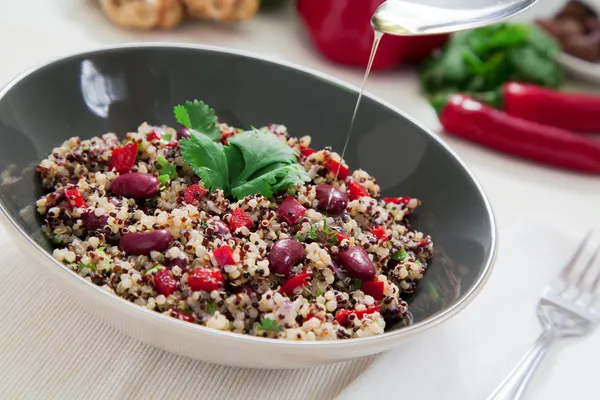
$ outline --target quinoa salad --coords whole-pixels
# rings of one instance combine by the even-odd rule
[[[421,202],[411,197],[382,198],[376,180],[363,170],[352,170],[333,149],[312,150],[310,136],[291,137],[283,124],[244,131],[218,121],[213,109],[196,100],[174,108],[180,128],[142,124],[136,132],[128,132],[122,141],[112,132],[85,140],[75,137],[67,140],[36,167],[47,194],[35,203],[43,221],[43,230],[55,247],[53,256],[70,270],[103,289],[147,309],[209,328],[268,338],[298,340],[331,340],[366,337],[384,333],[387,324],[411,324],[409,306],[402,298],[416,290],[434,251],[431,237],[411,228],[408,218]]]

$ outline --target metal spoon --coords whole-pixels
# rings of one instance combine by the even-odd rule
[[[394,35],[421,35],[447,33],[490,25],[500,22],[521,12],[535,4],[538,0],[388,0],[375,11],[371,21],[373,28],[377,31]]]

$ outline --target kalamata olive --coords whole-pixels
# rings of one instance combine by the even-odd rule
[[[169,231],[164,229],[158,230],[147,232],[141,232],[131,233],[121,236],[118,247],[129,255],[148,255],[152,251],[162,251],[167,249],[172,239],[172,237]]]
[[[285,276],[289,275],[293,266],[297,263],[304,259],[304,246],[299,242],[293,239],[286,238],[278,240],[272,247],[268,256],[270,263],[270,270],[273,274]]]
[[[225,236],[230,234],[230,231],[228,226],[223,221],[215,219],[214,219],[210,221],[210,225],[213,228],[216,235]]]
[[[345,281],[348,277],[344,271],[340,266],[338,261],[334,260],[332,260],[332,265],[334,273],[337,279],[341,281]]]
[[[329,213],[335,215],[343,213],[346,209],[348,202],[348,195],[328,184],[321,184],[316,186],[316,196],[318,203],[318,209]]]
[[[65,188],[63,187],[59,187],[55,192],[51,193],[46,196],[46,208],[48,209],[53,207],[57,204],[62,201],[66,198],[65,193]]]
[[[107,225],[108,215],[104,214],[98,216],[93,212],[87,212],[83,213],[81,218],[84,226],[88,231],[101,230]]]
[[[176,135],[177,140],[184,139],[186,139],[190,137],[189,130],[186,128],[179,128],[181,129],[177,130],[177,137]]]
[[[376,274],[376,270],[366,251],[361,247],[353,246],[339,252],[339,259],[346,272],[352,277],[367,280],[373,278]]]
[[[168,262],[166,265],[168,269],[172,269],[173,267],[177,266],[183,270],[187,269],[186,268],[186,264],[183,260],[179,258],[175,258],[168,261]]]
[[[152,174],[144,173],[128,173],[119,176],[113,180],[110,187],[110,191],[114,194],[130,198],[143,199],[151,198],[159,192],[159,181],[157,177]]]

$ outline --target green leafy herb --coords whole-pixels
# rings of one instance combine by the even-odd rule
[[[335,235],[333,236],[329,239],[329,243],[332,245],[335,245],[338,241],[338,239]]]
[[[312,240],[316,240],[318,236],[318,229],[316,225],[314,224],[313,224],[307,236],[308,239]]]
[[[190,138],[179,140],[182,158],[202,180],[209,189],[222,189],[226,196],[231,195],[238,199],[254,194],[260,194],[266,197],[271,197],[276,193],[292,188],[310,180],[303,167],[298,163],[293,149],[271,133],[255,130],[240,133],[229,138],[227,147],[213,141],[221,137],[207,133],[216,120],[213,110],[203,103],[197,101],[193,103],[187,102],[185,106],[176,106],[175,111],[177,121],[190,128]]]
[[[403,261],[406,259],[407,255],[406,249],[402,248],[401,249],[394,253],[391,258],[394,260],[399,261]]]
[[[557,60],[560,51],[556,42],[536,26],[510,23],[504,23],[492,26],[458,33],[453,36],[443,51],[426,61],[421,72],[422,87],[427,94],[446,94],[456,92],[478,93],[490,91],[498,88],[504,83],[511,80],[532,83],[554,88],[560,86],[563,80],[563,70]]]
[[[203,221],[202,220],[201,225],[203,229],[207,229],[209,227],[208,223],[205,222],[207,221]]]
[[[355,278],[354,281],[354,290],[360,290],[360,289],[362,285],[362,280],[358,278]]]
[[[202,101],[194,100],[193,102],[188,101],[183,105],[177,105],[174,110],[176,121],[188,128],[199,132],[207,136],[213,140],[219,140],[221,136],[220,129],[217,125],[217,119],[215,113],[215,111]]]
[[[163,266],[162,265],[158,265],[149,269],[145,272],[145,275],[150,275],[155,272],[163,268]]]
[[[267,331],[279,332],[283,330],[283,327],[278,324],[277,323],[277,322],[271,319],[267,318],[266,318],[261,321],[261,324],[258,329],[264,330]]]
[[[213,301],[209,301],[207,304],[206,311],[211,314],[215,312],[215,302]]]
[[[324,294],[322,289],[319,289],[317,293],[317,297],[322,296]]]
[[[94,270],[95,266],[91,264],[81,263],[78,264],[78,270],[80,274],[85,268],[86,269]]]
[[[299,232],[297,234],[296,232],[295,239],[301,242],[304,242],[306,239],[305,235],[304,235]]]

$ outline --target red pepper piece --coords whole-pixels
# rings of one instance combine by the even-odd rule
[[[233,257],[233,251],[228,245],[224,245],[214,250],[213,254],[217,262],[220,267],[224,267],[226,265],[234,265],[235,261]]]
[[[170,313],[171,317],[183,320],[189,322],[194,322],[194,318],[191,315],[187,314],[181,310],[174,308],[170,310]]]
[[[289,195],[279,206],[277,209],[277,215],[290,225],[295,224],[306,212],[306,208],[301,205],[296,199]]]
[[[184,189],[184,194],[183,199],[185,203],[189,204],[193,204],[200,200],[204,194],[205,194],[206,190],[196,184],[193,184]]]
[[[234,212],[231,217],[229,223],[231,232],[235,232],[239,228],[244,227],[244,226],[249,228],[253,226],[253,222],[242,210],[238,208]]]
[[[339,244],[342,240],[347,239],[349,239],[349,236],[343,233],[337,232],[336,231],[335,236],[337,239],[337,243]]]
[[[401,197],[393,198],[387,197],[382,200],[386,203],[398,204],[402,204],[407,205],[412,199],[413,198],[407,197]]]
[[[342,164],[334,160],[330,160],[325,163],[325,167],[331,172],[335,175],[337,173],[338,178],[343,180],[347,178],[350,174],[350,172],[349,168]],[[339,167],[339,171],[338,173],[338,169]]]
[[[447,132],[490,148],[516,156],[567,169],[596,174],[600,174],[600,142],[573,133],[569,131],[521,119],[492,108],[463,95],[452,95],[446,105],[439,108],[440,122]]]
[[[346,326],[350,323],[349,316],[354,313],[358,319],[362,319],[366,315],[372,314],[380,311],[380,306],[376,306],[370,307],[363,310],[358,311],[354,310],[348,310],[342,309],[337,312],[336,317],[336,321],[341,325]]]
[[[377,301],[383,300],[384,294],[384,289],[385,285],[383,281],[375,280],[370,280],[366,281],[362,281],[360,290],[366,294],[371,296]]]
[[[147,140],[150,142],[157,140],[160,140],[160,136],[154,131],[152,131],[149,135],[148,133]]]
[[[348,182],[349,198],[351,201],[357,199],[361,197],[370,197],[370,195],[366,188],[364,186],[352,179],[349,179]]]
[[[119,148],[113,149],[109,166],[110,170],[114,170],[122,174],[128,173],[134,165],[137,156],[138,148],[138,143],[131,143]]]
[[[312,271],[308,270],[300,273],[292,277],[283,283],[280,287],[279,292],[286,295],[290,297],[294,295],[296,290],[303,288],[309,284],[312,276]]]
[[[375,237],[378,241],[387,240],[388,240],[388,236],[387,238],[385,227],[381,226],[376,226],[371,229],[371,232]]]
[[[307,157],[317,152],[317,151],[311,148],[302,148],[301,150],[301,154],[305,157]]]
[[[176,291],[178,285],[177,281],[167,269],[159,269],[153,277],[153,283],[158,293],[163,295],[168,296]]]
[[[83,208],[87,207],[87,204],[85,200],[79,191],[78,188],[71,188],[69,189],[65,189],[64,193],[70,206],[76,208]]]
[[[202,290],[206,291],[219,290],[224,284],[224,279],[223,275],[220,270],[216,269],[206,268],[196,268],[189,274],[188,279],[188,283],[192,291],[197,291]]]
[[[484,99],[492,105],[503,109],[507,114],[537,123],[556,127],[577,132],[588,133],[600,133],[600,96],[590,94],[562,92],[530,84],[525,84],[514,82],[508,82],[502,88],[500,93],[496,92],[490,94]]]

